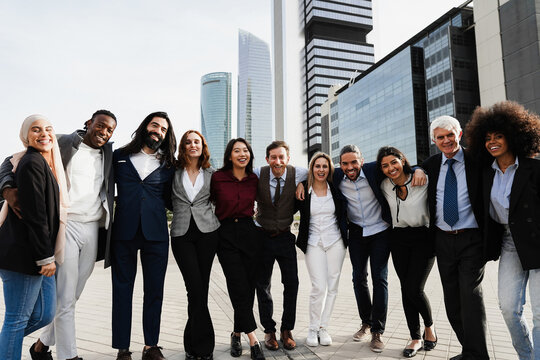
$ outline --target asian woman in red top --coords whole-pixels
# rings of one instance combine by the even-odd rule
[[[262,349],[255,334],[256,324],[253,312],[258,255],[260,244],[253,218],[254,212],[254,204],[257,192],[258,178],[253,172],[253,152],[248,142],[244,138],[231,139],[226,148],[224,156],[223,167],[213,174],[211,184],[211,196],[216,205],[215,213],[221,223],[219,231],[220,241],[218,252],[218,257],[223,269],[226,278],[229,295],[234,311],[234,330],[231,334],[231,356],[238,357],[242,355],[242,348],[240,336],[241,332],[246,333],[249,339],[251,351],[251,359],[265,359]]]

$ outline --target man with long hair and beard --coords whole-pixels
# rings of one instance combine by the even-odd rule
[[[169,238],[165,206],[170,207],[170,198],[171,186],[174,173],[174,155],[176,147],[176,140],[170,119],[165,112],[154,112],[146,117],[132,136],[132,141],[114,152],[113,159],[117,197],[113,227],[113,236],[111,244],[112,281],[113,285],[112,346],[118,350],[117,360],[131,360],[130,343],[132,312],[132,298],[134,282],[137,270],[137,253],[140,251],[144,285],[143,315],[143,331],[145,344],[142,355],[143,360],[165,359],[158,345],[165,273],[168,259]]]

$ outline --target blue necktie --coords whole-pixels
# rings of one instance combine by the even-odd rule
[[[457,160],[453,159],[448,159],[446,163],[448,167],[445,180],[444,199],[443,209],[444,215],[444,220],[448,225],[453,226],[456,224],[459,218],[458,208],[457,193],[457,179],[454,171],[452,167],[453,163]]]

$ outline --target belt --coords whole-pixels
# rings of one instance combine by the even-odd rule
[[[284,233],[286,233],[290,232],[290,227],[285,228],[287,229],[275,231],[274,232],[263,229],[265,228],[259,227],[260,231],[264,232],[270,237],[276,237]]]
[[[439,228],[437,228],[441,231],[447,234],[451,235],[455,235],[460,234],[472,229],[467,228],[463,229],[460,229],[448,231],[443,230]]]

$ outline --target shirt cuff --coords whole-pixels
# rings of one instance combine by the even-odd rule
[[[38,266],[42,266],[47,265],[55,261],[55,259],[54,255],[48,258],[36,261],[36,265]]]

